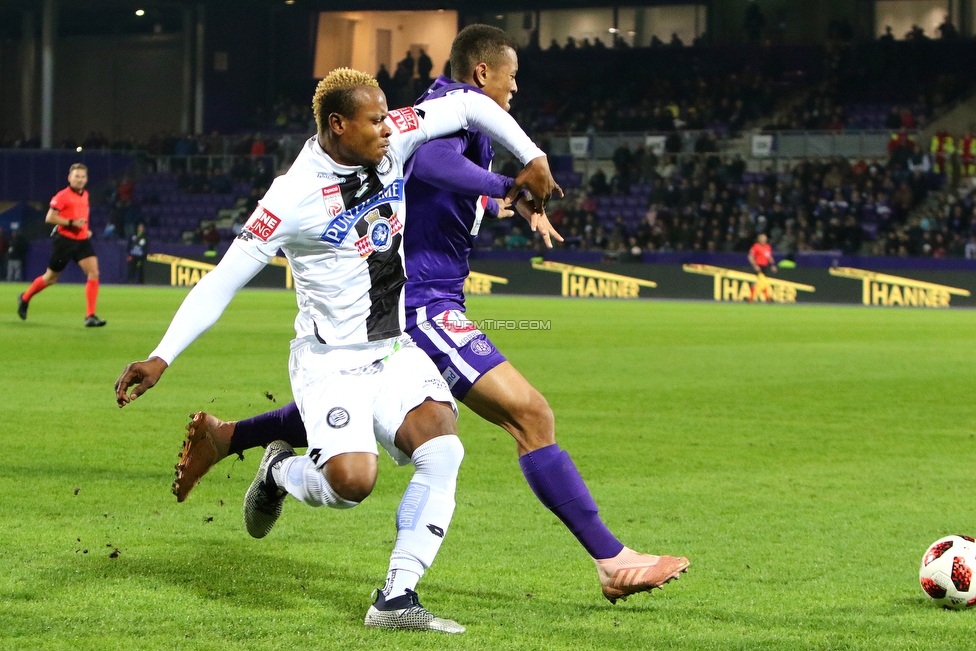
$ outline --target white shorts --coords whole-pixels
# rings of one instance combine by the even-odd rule
[[[320,343],[312,337],[292,340],[289,370],[293,394],[307,431],[308,439],[308,454],[319,468],[329,459],[340,454],[358,452],[378,453],[378,442],[400,466],[410,462],[408,456],[394,446],[395,436],[407,413],[428,399],[450,404],[457,418],[458,410],[448,386],[429,357],[407,337],[401,338],[396,349],[387,356],[362,366],[345,369],[338,362],[344,351]]]

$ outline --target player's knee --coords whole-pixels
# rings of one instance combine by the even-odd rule
[[[516,437],[521,445],[530,449],[537,449],[555,443],[554,430],[554,414],[547,401],[540,392],[532,390],[518,406],[513,415],[514,424],[518,433]]]
[[[87,273],[87,279],[90,280],[99,280],[99,271],[96,267],[96,269],[92,270]]]
[[[375,485],[376,479],[375,463],[372,468],[356,467],[348,464],[331,466],[327,464],[323,470],[327,481],[334,492],[344,500],[357,503],[361,502],[369,496]]]
[[[436,438],[453,435],[457,436],[457,425],[454,411],[449,404],[431,400],[427,400],[408,413],[395,438],[395,444],[397,448],[413,459],[416,449]]]
[[[429,435],[434,436],[448,436],[457,434],[457,421],[454,411],[447,403],[431,402],[426,403],[430,406],[426,413],[429,419],[426,422]]]

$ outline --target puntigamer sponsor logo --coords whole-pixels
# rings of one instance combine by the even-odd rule
[[[464,282],[463,289],[464,294],[469,295],[491,295],[492,283],[507,285],[509,281],[505,278],[477,272],[471,270]]]
[[[714,280],[714,300],[721,301],[745,302],[753,299],[753,288],[759,280],[758,275],[725,268],[699,264],[684,264],[682,268],[687,273],[712,276]],[[787,281],[771,276],[766,276],[765,280],[769,287],[772,302],[783,303],[795,303],[798,291],[815,292],[815,286]],[[756,295],[756,300],[765,300],[765,296],[761,292]]]
[[[964,289],[859,269],[847,267],[839,267],[828,270],[832,276],[862,280],[862,303],[866,305],[929,307],[934,308],[949,307],[952,295],[968,297],[972,294]]]
[[[327,226],[319,239],[338,247],[352,228],[361,217],[371,211],[385,204],[394,204],[402,201],[404,180],[398,178],[368,201],[357,205],[336,215]]]
[[[657,282],[610,273],[562,263],[533,259],[532,264],[533,269],[562,273],[562,296],[575,297],[601,297],[624,298],[639,298],[640,287],[657,288]]]

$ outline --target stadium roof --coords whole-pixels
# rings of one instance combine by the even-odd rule
[[[467,12],[498,11],[529,11],[539,9],[607,7],[612,6],[643,6],[689,4],[713,4],[713,0],[636,0],[632,1],[588,0],[330,0],[295,0],[292,7],[326,11],[371,10],[410,10],[451,9]],[[69,0],[58,0],[60,12],[87,13],[126,11],[181,8],[202,5],[209,7],[236,7],[285,6],[285,0],[84,0],[83,4]],[[31,9],[40,10],[44,0],[0,0],[0,11]]]
[[[616,2],[606,0],[296,0],[290,5],[284,0],[83,0],[56,0],[60,34],[126,34],[152,31],[157,24],[167,32],[181,30],[183,10],[202,6],[215,11],[237,10],[243,14],[242,20],[252,20],[255,13],[261,13],[263,8],[294,12],[309,11],[391,11],[448,9],[457,11],[463,16],[532,11],[547,9],[576,9],[621,6],[643,6],[689,4],[712,4],[724,0],[623,0]],[[35,24],[39,26],[44,0],[0,0],[0,37],[20,38],[23,12],[29,10],[35,13]],[[145,10],[142,18],[134,15],[137,9]]]

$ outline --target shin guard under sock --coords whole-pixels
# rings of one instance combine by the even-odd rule
[[[597,506],[568,453],[553,444],[525,454],[519,460],[525,478],[538,499],[564,523],[594,559],[604,559],[616,556],[625,547],[609,530],[599,517]]]

